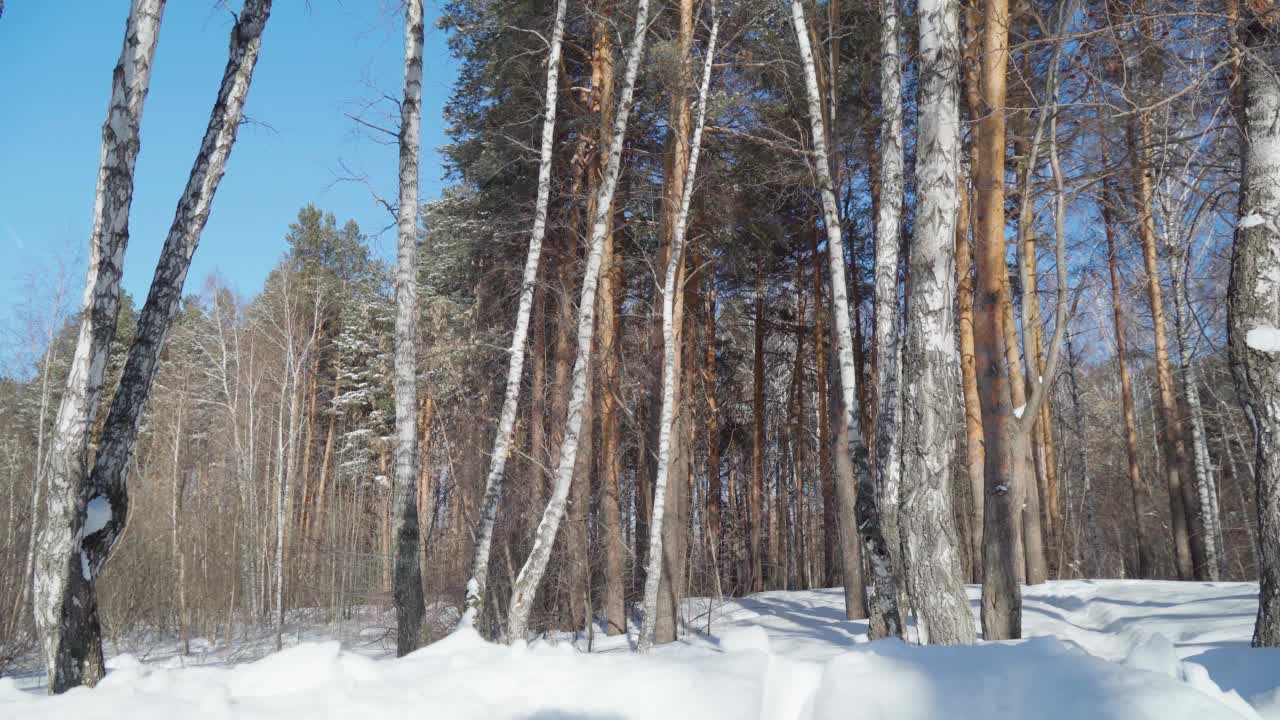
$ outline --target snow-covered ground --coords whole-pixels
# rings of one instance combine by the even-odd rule
[[[109,663],[112,671],[99,687],[47,699],[15,679],[0,679],[0,718],[156,718],[381,718],[421,717],[603,720],[703,718],[907,718],[1192,719],[1280,717],[1280,651],[1248,648],[1256,606],[1256,584],[1128,581],[1062,581],[1026,589],[1023,641],[952,648],[921,648],[894,641],[866,643],[866,623],[844,621],[841,591],[771,592],[723,603],[692,599],[685,605],[689,636],[644,658],[628,652],[626,639],[594,635],[588,654],[586,637],[514,647],[487,644],[472,633],[457,633],[401,660],[389,659],[382,635],[386,618],[368,617],[363,632],[351,625],[296,628],[285,651],[246,661],[264,650],[262,643],[220,648],[197,642],[192,656],[118,654]],[[343,639],[318,642],[328,632]],[[976,612],[978,589],[969,589]]]

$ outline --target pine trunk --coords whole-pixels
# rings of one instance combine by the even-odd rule
[[[1112,308],[1125,431],[1127,471],[1134,522],[1136,553],[1135,564],[1132,573],[1138,578],[1150,578],[1154,570],[1153,550],[1144,534],[1142,505],[1140,497],[1144,482],[1139,466],[1138,443],[1132,389],[1128,361],[1127,340],[1125,335],[1122,290],[1120,283],[1114,225],[1111,212],[1112,196],[1104,185],[1101,211],[1108,248],[1108,266],[1110,278]]]
[[[976,171],[974,213],[975,293],[974,318],[975,351],[984,437],[984,488],[982,624],[984,640],[1017,639],[1021,634],[1021,599],[1019,583],[1023,553],[1018,515],[1021,503],[1015,471],[1016,431],[1010,393],[1009,371],[1003,351],[1003,320],[1000,301],[1007,281],[1005,227],[1005,107],[1009,12],[1007,0],[984,0],[980,77],[983,105],[975,111],[980,116],[975,156]]]
[[[1172,534],[1178,578],[1189,581],[1197,576],[1200,563],[1196,561],[1194,545],[1190,536],[1189,487],[1185,487],[1186,452],[1169,354],[1157,253],[1154,220],[1151,202],[1151,183],[1147,162],[1147,121],[1145,117],[1129,125],[1128,137],[1133,168],[1136,211],[1138,216],[1138,235],[1142,246],[1148,293],[1154,329],[1154,347],[1159,396],[1160,418],[1163,426],[1162,439],[1169,496]]]

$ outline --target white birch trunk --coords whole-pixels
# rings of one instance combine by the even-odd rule
[[[710,1],[712,23],[701,78],[694,127],[680,209],[672,235],[662,294],[663,300],[663,355],[662,400],[658,444],[658,465],[655,478],[653,511],[649,531],[648,563],[643,600],[643,623],[638,643],[639,652],[647,652],[654,643],[660,582],[663,568],[663,529],[666,495],[670,466],[671,442],[674,420],[676,377],[675,298],[680,289],[676,288],[696,173],[701,147],[711,75],[719,26],[715,0]]]
[[[1275,342],[1280,331],[1280,122],[1280,33],[1274,23],[1251,16],[1240,30],[1245,45],[1242,61],[1245,134],[1239,217],[1234,246],[1228,316],[1230,361],[1236,384],[1256,440],[1255,473],[1259,536],[1259,606],[1253,639],[1253,646],[1280,647],[1280,343]]]
[[[36,472],[32,474],[30,486],[31,490],[29,510],[30,526],[21,583],[23,588],[18,595],[12,608],[9,630],[10,635],[17,626],[19,616],[29,599],[32,588],[34,563],[40,528],[40,513],[47,470],[47,459],[44,447],[47,434],[46,429],[52,389],[50,368],[55,358],[55,339],[63,307],[64,285],[60,278],[57,288],[45,338],[46,348],[42,362],[40,384],[40,407],[37,420],[37,441],[35,461]]]
[[[122,51],[114,72],[107,118],[104,124],[82,315],[75,352],[70,365],[66,390],[60,403],[50,449],[46,521],[39,535],[33,582],[33,608],[51,693],[59,693],[82,683],[95,684],[103,674],[101,648],[84,641],[81,628],[65,626],[64,619],[74,593],[88,596],[87,562],[83,562],[78,546],[85,523],[85,508],[79,495],[86,478],[90,424],[96,412],[120,304],[120,284],[133,188],[133,172],[140,144],[139,130],[165,0],[133,0],[128,18]],[[96,607],[83,609],[96,625]]]
[[[955,390],[959,372],[953,299],[955,295],[955,225],[958,208],[960,144],[958,93],[959,44],[957,0],[919,0],[918,9],[920,48],[919,123],[916,168],[917,205],[913,239],[910,248],[910,282],[902,385],[904,389],[901,536],[908,596],[917,617],[918,640],[923,644],[968,644],[976,641],[975,626],[964,588],[964,572],[956,545],[958,538],[951,503],[951,448],[959,408]]]
[[[417,508],[418,451],[418,419],[416,345],[419,140],[423,67],[424,20],[422,0],[409,0],[406,4],[404,82],[399,147],[398,251],[395,287],[396,302],[394,376],[396,442],[393,497],[394,579],[394,597],[397,614],[397,656],[403,656],[419,647],[422,618],[425,612],[419,550],[420,531]]]
[[[270,0],[247,0],[231,32],[228,61],[205,134],[165,243],[111,407],[102,431],[90,475],[85,464],[84,438],[80,444],[79,478],[73,504],[64,504],[73,488],[64,484],[57,499],[50,493],[50,518],[55,504],[60,505],[59,517],[71,516],[72,543],[63,546],[60,612],[65,656],[50,665],[67,674],[59,680],[51,677],[50,688],[56,692],[83,681],[92,684],[101,676],[101,644],[93,582],[123,532],[128,513],[127,470],[146,400],[157,371],[163,339],[180,304],[182,285],[236,137],[271,4]],[[119,302],[119,280],[127,234],[127,201],[109,236],[99,232],[96,218],[85,304],[88,317],[111,308],[111,325],[91,340],[93,345],[101,344],[101,363],[105,364]],[[126,56],[136,47],[149,46],[142,68],[131,68],[122,61],[124,81],[148,72],[163,2],[138,2],[131,19],[137,14],[148,38],[130,22],[136,36],[126,41]],[[86,433],[101,384],[102,370],[88,369],[92,401],[82,406],[79,431],[59,424],[57,437],[67,443],[73,435]],[[107,138],[128,122],[136,129],[136,118],[115,117],[116,93],[104,135],[104,168],[109,167]],[[80,381],[74,371],[69,381],[67,394],[75,404]],[[95,352],[86,341],[88,324],[82,326],[81,342],[87,355]],[[50,556],[50,568],[59,563]],[[67,634],[78,638],[68,643]]]
[[[1190,333],[1191,312],[1185,278],[1185,248],[1174,248],[1171,243],[1165,243],[1169,253],[1169,266],[1175,314],[1175,333],[1179,348],[1179,369],[1189,412],[1192,435],[1193,467],[1199,504],[1200,531],[1205,552],[1206,576],[1209,581],[1218,581],[1221,576],[1221,549],[1218,543],[1219,533],[1216,512],[1216,494],[1213,490],[1212,472],[1205,434],[1205,427],[1201,400],[1193,366]]]
[[[898,45],[898,23],[897,0],[880,0],[881,25],[880,40],[881,123],[880,128],[880,201],[875,230],[875,346],[878,351],[876,386],[877,409],[876,466],[885,539],[900,572],[902,572],[899,530],[899,501],[902,461],[899,438],[903,409],[898,390],[902,348],[899,335],[898,279],[901,211],[904,197],[904,158],[901,60]]]
[[[824,123],[814,61],[803,10],[799,0],[790,0],[792,19],[804,70],[814,156],[814,168],[818,178],[827,236],[832,315],[835,323],[842,397],[841,411],[850,430],[847,452],[853,465],[857,486],[856,514],[858,526],[872,578],[870,611],[873,637],[902,636],[902,626],[897,601],[897,584],[891,557],[882,533],[874,482],[855,407],[856,377],[848,299],[844,270],[844,247],[834,186],[827,158]],[[841,483],[837,485],[837,492],[850,493],[855,491]]]
[[[558,77],[563,39],[567,0],[557,0],[547,66],[544,119],[542,131],[537,194],[534,219],[523,275],[515,329],[513,333],[505,392],[480,511],[470,578],[466,588],[465,610],[460,620],[459,626],[470,626],[475,623],[483,608],[488,576],[488,566],[506,462],[509,457],[516,419],[531,311],[534,297],[542,246],[545,235],[550,193],[555,121],[558,95]]]
[[[623,146],[648,25],[649,0],[638,0],[632,44],[628,52],[627,63],[612,132],[605,174],[597,194],[588,255],[579,304],[577,342],[567,420],[553,492],[536,531],[533,547],[515,582],[509,607],[508,636],[513,642],[525,640],[527,632],[528,618],[536,591],[546,567],[558,528],[562,518],[576,460],[589,372],[594,325],[595,298],[605,237],[619,173]]]

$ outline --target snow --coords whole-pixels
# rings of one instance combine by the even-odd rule
[[[729,601],[688,600],[683,607],[688,636],[642,657],[630,651],[634,638],[595,636],[588,654],[586,637],[565,635],[508,647],[487,643],[468,627],[400,660],[381,656],[388,646],[371,647],[367,632],[345,642],[303,642],[252,662],[233,664],[228,656],[199,666],[192,656],[143,662],[133,655],[117,655],[108,662],[111,671],[99,687],[50,698],[22,690],[14,679],[0,679],[0,717],[22,720],[41,718],[281,718],[285,719],[422,717],[539,719],[748,718],[815,720],[1040,718],[1054,720],[1085,718],[1198,720],[1280,717],[1280,650],[1249,649],[1257,592],[1256,584],[1111,581],[1058,581],[1025,589],[1024,640],[954,647],[918,647],[895,641],[866,642],[866,621],[846,621],[840,589],[764,593]],[[968,588],[976,617],[978,588]],[[386,616],[365,620],[385,626]]]
[[[1013,409],[1013,415],[1017,418],[1021,418],[1025,411],[1026,405],[1022,404]]]
[[[1265,223],[1265,219],[1260,215],[1256,213],[1252,213],[1242,218],[1238,221],[1238,227],[1242,229],[1251,228]]]
[[[82,530],[82,536],[87,537],[105,528],[112,516],[112,507],[108,498],[103,495],[97,495],[86,505],[86,517],[84,526]]]
[[[1246,342],[1249,347],[1260,352],[1280,353],[1280,329],[1270,326],[1257,326],[1248,331],[1246,338]]]

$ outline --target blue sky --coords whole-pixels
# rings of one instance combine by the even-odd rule
[[[380,196],[395,199],[397,151],[358,132],[348,116],[381,92],[398,96],[402,86],[403,18],[396,0],[276,0],[245,111],[258,124],[242,127],[188,278],[187,291],[198,291],[209,273],[217,271],[244,295],[255,293],[284,248],[284,233],[300,207],[310,202],[359,223],[367,233],[375,233],[393,221],[362,184],[337,182],[343,164],[367,177]],[[119,55],[129,0],[9,0],[0,23],[0,84],[4,99],[0,103],[0,315],[7,315],[26,298],[29,269],[48,265],[51,253],[71,251],[86,256],[100,143],[112,70]],[[231,15],[214,0],[169,0],[163,21],[150,90],[144,112],[124,284],[140,305],[204,129],[225,61]],[[457,69],[436,26],[440,0],[427,0],[421,186],[423,200],[439,196],[443,174],[436,149],[446,141],[441,113]],[[395,231],[387,231],[372,242],[380,255],[391,257]],[[76,284],[82,283],[83,263],[72,268]]]

